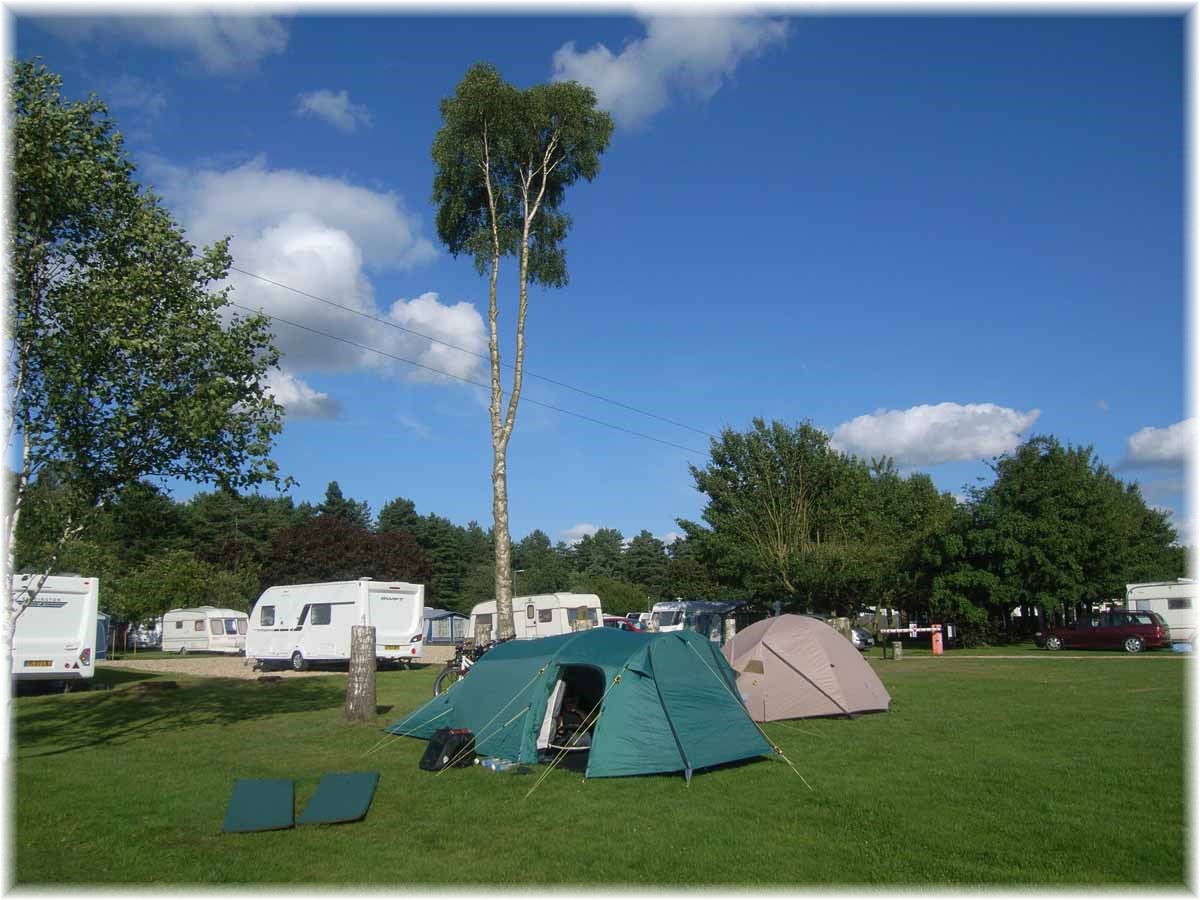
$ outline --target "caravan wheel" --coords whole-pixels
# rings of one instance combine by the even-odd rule
[[[293,670],[299,672],[307,670],[307,663],[300,651],[297,651],[292,654],[291,661],[291,666]]]
[[[188,651],[186,647],[180,647],[178,651],[178,655],[182,656],[186,655]]]

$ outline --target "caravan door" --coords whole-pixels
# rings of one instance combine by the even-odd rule
[[[525,605],[525,609],[523,618],[524,622],[524,637],[527,639],[533,639],[541,636],[539,629],[539,611],[536,604],[532,598],[528,598]]]

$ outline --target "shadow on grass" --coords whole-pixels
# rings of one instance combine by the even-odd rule
[[[325,679],[303,679],[266,689],[256,682],[228,679],[208,679],[201,681],[181,681],[176,689],[148,690],[160,676],[134,676],[123,673],[112,682],[128,686],[71,697],[30,698],[30,702],[18,704],[15,719],[15,740],[18,759],[58,755],[100,745],[116,745],[171,730],[206,725],[227,725],[264,717],[297,712],[310,712],[340,706],[344,701],[344,686]]]

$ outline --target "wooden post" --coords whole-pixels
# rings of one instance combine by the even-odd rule
[[[344,713],[348,721],[363,721],[373,719],[376,715],[376,631],[374,626],[356,625],[351,628],[352,643]]]

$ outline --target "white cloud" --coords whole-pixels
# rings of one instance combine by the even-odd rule
[[[1101,399],[1096,402],[1097,407],[1104,413],[1108,413],[1110,408],[1108,403],[1105,399]]]
[[[424,382],[448,379],[313,332],[329,334],[465,378],[479,380],[484,365],[481,359],[363,317],[373,316],[485,355],[487,344],[483,319],[470,303],[443,304],[433,291],[412,299],[396,299],[384,313],[378,309],[367,271],[408,268],[435,255],[432,245],[419,234],[419,224],[394,194],[376,192],[336,179],[290,170],[271,170],[261,158],[228,170],[184,170],[159,163],[149,166],[194,243],[205,244],[231,234],[230,250],[236,267],[352,309],[357,315],[240,272],[230,272],[231,300],[311,330],[276,322],[273,327],[287,370],[341,372],[367,368]]]
[[[946,402],[934,405],[919,405],[906,410],[882,410],[855,418],[838,426],[833,432],[832,443],[838,449],[865,457],[891,456],[901,465],[929,465],[954,461],[977,460],[1013,451],[1019,444],[1023,434],[1041,414],[1038,410],[1023,412],[991,404],[959,404]]]
[[[577,544],[583,537],[593,535],[599,530],[598,526],[588,523],[578,523],[565,530],[560,533],[560,539],[571,545]]]
[[[337,419],[341,411],[341,403],[327,394],[315,390],[298,377],[285,371],[276,370],[268,375],[268,392],[274,396],[276,401],[285,407],[287,419]]]
[[[150,119],[154,119],[164,111],[167,105],[167,98],[163,89],[135,76],[123,74],[106,87],[103,97],[111,109],[127,109],[135,111]]]
[[[1145,427],[1128,438],[1124,465],[1169,466],[1183,466],[1193,446],[1193,437],[1196,420],[1189,418],[1165,428]]]
[[[231,74],[252,71],[265,56],[284,52],[288,41],[288,25],[280,18],[230,14],[201,13],[181,16],[41,17],[36,20],[40,26],[62,38],[82,43],[107,44],[118,48],[124,43],[135,42],[173,52],[183,52],[212,74]]]
[[[676,542],[684,539],[684,535],[678,532],[672,530],[659,537],[663,544],[669,546]]]
[[[594,89],[600,106],[611,112],[618,126],[634,127],[662,109],[674,93],[681,93],[701,101],[711,98],[745,58],[758,54],[787,37],[787,21],[758,18],[653,16],[643,18],[646,36],[628,42],[617,55],[601,44],[579,52],[571,41],[555,52],[553,59],[554,80],[576,80]]]
[[[391,342],[408,358],[462,379],[479,380],[484,364],[481,355],[487,354],[487,337],[482,316],[472,304],[462,301],[452,306],[441,304],[436,293],[428,292],[410,301],[396,300],[386,318],[400,325],[443,342],[434,343],[395,332]],[[426,370],[410,370],[410,381],[448,381],[445,377]]]
[[[419,437],[425,439],[429,439],[432,434],[431,430],[421,422],[408,416],[403,415],[399,415],[396,420],[405,428],[415,433]]]
[[[300,94],[297,99],[296,114],[301,116],[310,115],[320,118],[342,131],[352,132],[359,126],[370,126],[371,116],[366,106],[351,103],[346,89],[336,93],[326,89]]]

